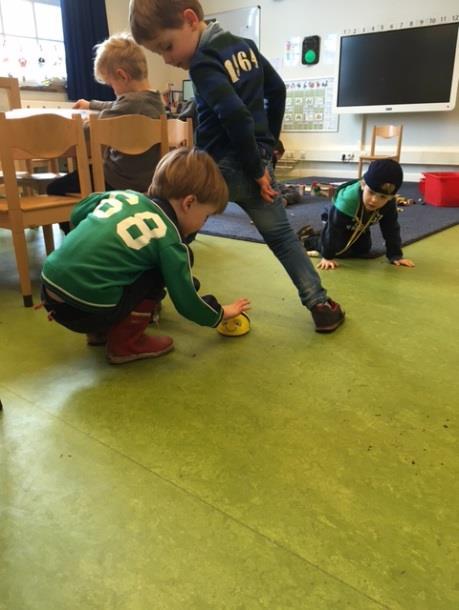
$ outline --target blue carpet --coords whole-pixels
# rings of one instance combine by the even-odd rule
[[[399,214],[399,219],[403,246],[459,223],[459,207],[453,208],[432,206],[419,202],[420,194],[418,188],[418,183],[406,182],[401,187],[399,194],[413,199],[418,202],[413,206],[404,207]],[[237,204],[230,202],[225,210],[224,214],[210,217],[201,232],[205,234],[256,242],[263,242],[262,238],[246,214]],[[307,223],[311,225],[319,231],[321,227],[321,213],[330,207],[331,203],[327,198],[307,195],[303,198],[303,202],[286,208],[292,227],[296,231]],[[370,256],[375,257],[385,254],[384,244],[378,225],[371,228],[373,246]],[[328,178],[308,177],[304,179],[291,179],[287,183],[310,183],[314,181],[324,182],[344,180],[337,178]]]

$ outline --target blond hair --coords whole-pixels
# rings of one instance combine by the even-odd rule
[[[183,147],[173,150],[164,156],[157,165],[148,193],[149,197],[157,197],[168,200],[177,199],[194,194],[199,202],[205,204],[211,204],[215,206],[215,213],[220,213],[224,211],[228,200],[228,189],[225,181],[217,165],[209,154],[196,148],[187,148]]]
[[[96,81],[106,85],[106,76],[116,77],[116,70],[123,69],[134,80],[142,81],[148,77],[148,71],[146,57],[142,48],[137,44],[129,33],[120,33],[111,36],[101,43],[95,46],[96,52],[94,64],[94,74]]]
[[[194,11],[200,21],[204,20],[204,12],[199,0],[130,0],[129,13],[130,26],[132,34],[137,43],[142,44],[150,41],[161,31],[167,29],[180,29],[184,22],[184,18],[183,14],[186,9],[190,9]]]

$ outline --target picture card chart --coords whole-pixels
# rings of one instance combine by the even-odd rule
[[[335,77],[325,77],[296,80],[285,81],[287,91],[286,106],[282,131],[287,132],[338,132],[338,115],[333,112],[333,97],[335,82]]]

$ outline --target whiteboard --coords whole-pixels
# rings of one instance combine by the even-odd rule
[[[238,36],[251,39],[256,43],[258,48],[260,45],[260,6],[248,7],[221,12],[205,15],[206,24],[214,21],[218,21],[222,28]]]

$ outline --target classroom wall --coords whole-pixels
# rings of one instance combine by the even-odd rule
[[[334,73],[334,66],[321,61],[315,66],[286,67],[282,65],[285,42],[292,37],[319,34],[323,40],[329,34],[341,34],[345,29],[367,27],[377,23],[388,25],[393,22],[398,28],[401,22],[419,18],[438,17],[445,15],[449,18],[459,11],[457,0],[438,0],[436,7],[425,0],[386,0],[382,2],[371,2],[367,0],[331,0],[316,4],[302,0],[260,0],[256,3],[249,0],[203,0],[204,11],[210,14],[258,4],[261,8],[261,51],[279,67],[279,72],[284,79],[290,79],[328,76]],[[357,155],[363,141],[368,143],[373,124],[403,123],[405,128],[402,152],[402,159],[407,179],[417,179],[422,171],[445,170],[456,169],[459,164],[459,102],[455,110],[450,112],[368,115],[368,124],[362,139],[362,115],[340,115],[339,131],[331,133],[291,133],[281,135],[293,166],[292,175],[319,174],[323,175],[346,176],[355,171],[355,163],[341,163],[342,153]],[[164,91],[170,82],[179,90],[187,72],[166,66],[159,57],[147,52],[151,85]],[[106,0],[107,13],[110,33],[128,30],[128,12],[129,0]],[[24,93],[23,98],[43,100],[61,99],[50,94]]]
[[[320,35],[323,41],[328,34],[340,34],[346,29],[370,26],[376,23],[387,25],[394,23],[398,28],[400,23],[411,19],[446,16],[450,18],[459,12],[458,0],[438,0],[436,5],[425,0],[386,0],[382,2],[372,2],[368,0],[330,0],[320,3],[305,2],[305,0],[261,0],[252,3],[246,0],[205,0],[203,4],[208,14],[257,4],[261,6],[261,50],[265,56],[276,64],[283,55],[286,40],[295,36]],[[369,115],[365,138],[368,143],[373,124],[403,123],[405,129],[402,152],[406,176],[415,180],[423,170],[458,169],[451,166],[459,164],[459,102],[455,110],[449,112],[413,113],[382,115]],[[338,176],[348,174],[352,168],[340,161],[342,153],[357,153],[360,149],[362,126],[362,115],[340,115],[338,133],[289,133],[282,136],[287,152],[294,159],[305,155],[307,162],[297,162],[293,172],[298,175],[319,173]],[[334,74],[335,67],[321,61],[315,66],[280,67],[279,72],[284,79],[290,79],[328,76]]]
[[[365,0],[329,0],[321,4],[307,3],[303,0],[260,0],[253,2],[246,0],[202,0],[205,13],[221,12],[258,4],[261,8],[261,50],[273,63],[280,64],[279,71],[284,79],[320,77],[334,74],[335,66],[320,62],[315,66],[284,67],[282,63],[285,43],[291,37],[318,34],[323,40],[328,34],[341,34],[345,29],[379,24],[400,26],[400,22],[412,19],[446,16],[450,18],[459,11],[457,0],[438,0],[436,7],[425,0],[386,0],[382,3]],[[422,171],[446,170],[457,169],[453,165],[459,165],[459,103],[453,112],[417,113],[406,113],[402,115],[368,115],[367,125],[362,136],[362,115],[341,115],[339,121],[339,131],[331,133],[291,133],[282,135],[288,157],[293,161],[292,175],[316,174],[340,176],[352,175],[355,170],[355,163],[341,163],[342,153],[357,155],[362,146],[368,142],[373,124],[404,123],[404,133],[402,159],[407,179],[418,179]],[[153,85],[164,91],[170,83],[174,83],[174,88],[180,89],[182,80],[188,76],[185,71],[165,66],[161,59],[147,52],[151,80]],[[128,28],[127,20],[129,0],[106,0],[110,34]]]

